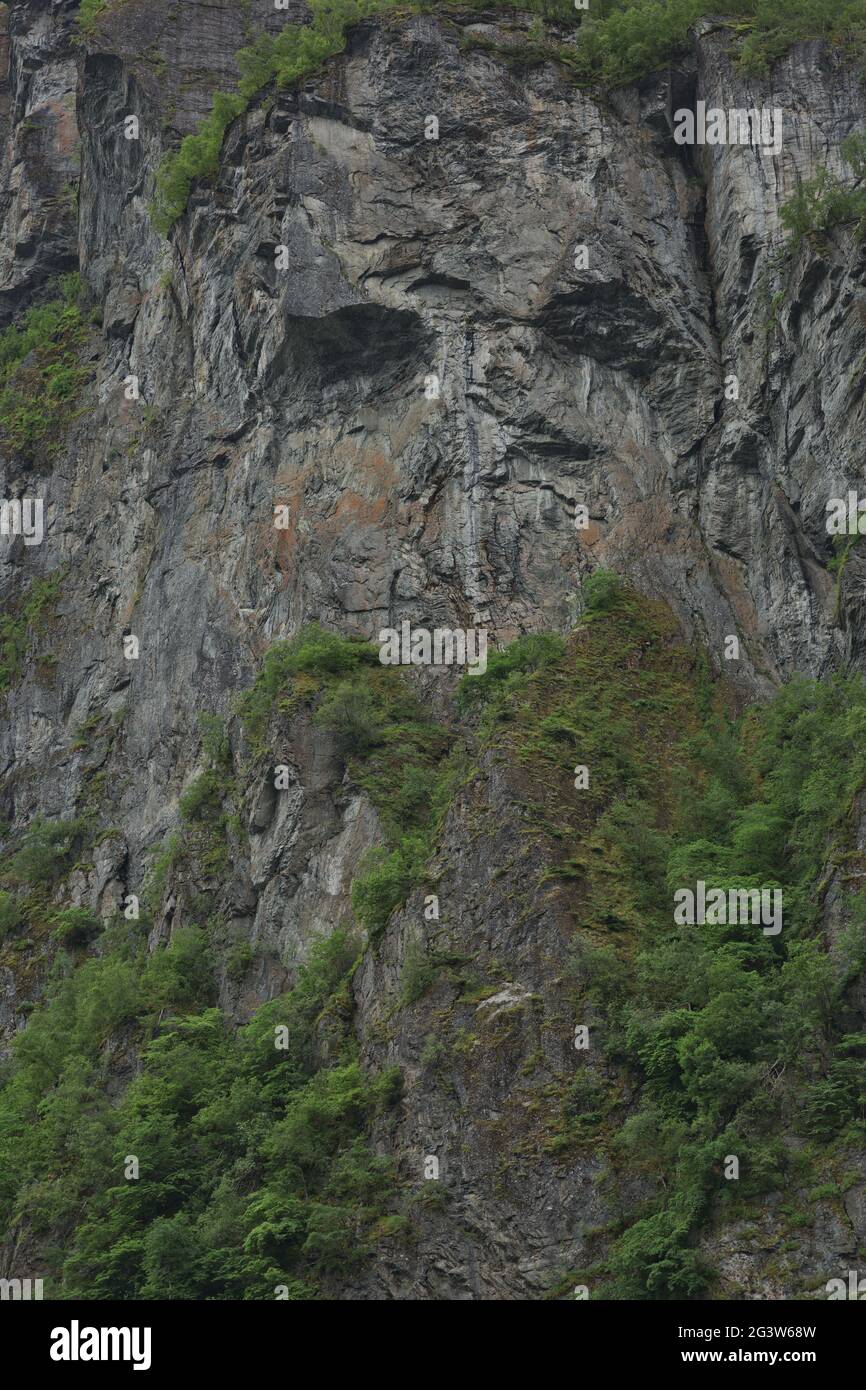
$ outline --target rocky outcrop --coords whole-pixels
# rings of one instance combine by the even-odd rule
[[[862,76],[821,43],[800,44],[762,80],[739,74],[724,25],[700,25],[690,58],[639,85],[604,96],[576,87],[555,64],[511,68],[479,42],[510,41],[495,13],[364,22],[352,31],[346,52],[296,91],[269,91],[229,128],[215,185],[200,185],[168,240],[156,234],[147,211],[159,158],[208,111],[213,89],[231,85],[253,18],[231,0],[129,0],[108,6],[85,42],[74,42],[74,4],[24,1],[0,7],[1,311],[5,319],[46,295],[51,276],[79,266],[99,319],[87,353],[93,376],[82,414],[49,472],[27,472],[13,455],[0,459],[3,492],[45,498],[45,544],[0,548],[0,592],[11,600],[35,577],[63,569],[49,678],[31,666],[7,695],[0,741],[0,814],[9,823],[79,814],[98,777],[99,820],[123,832],[78,885],[78,900],[96,910],[136,889],[201,763],[198,713],[228,713],[269,645],[309,620],[366,639],[402,622],[488,627],[493,641],[570,624],[583,576],[603,564],[665,601],[745,703],[796,672],[821,674],[863,655],[856,560],[839,604],[824,521],[826,501],[854,486],[863,464],[866,253],[840,232],[820,247],[786,248],[779,213],[800,177],[839,162],[838,143],[865,120]],[[522,898],[544,856],[518,844],[519,774],[491,764],[450,816],[439,860],[448,865],[437,951],[480,959],[490,996],[458,1005],[468,1040],[445,1086],[433,1085],[436,995],[384,1039],[408,944],[424,915],[418,890],[356,976],[359,1038],[368,1063],[399,1062],[411,1097],[394,1149],[408,1166],[433,1153],[461,1177],[459,1210],[434,1213],[421,1251],[383,1260],[346,1297],[528,1297],[550,1287],[551,1271],[581,1266],[587,1233],[612,1215],[592,1162],[557,1168],[539,1154],[529,1060],[541,1056],[559,1077],[572,1063],[568,1033],[552,1029],[563,962],[561,902]],[[334,787],[333,746],[299,719],[283,757],[293,781],[277,800],[260,776],[244,790],[245,841],[238,840],[227,899],[232,938],[253,948],[243,979],[220,976],[221,1001],[240,1018],[286,986],[311,939],[348,919],[350,882],[364,850],[381,838],[374,810],[351,786]],[[782,149],[677,146],[671,112],[697,102],[782,109]],[[745,1271],[733,1250],[730,1275],[755,1296],[779,1296],[785,1277]],[[11,1032],[25,1023],[12,972],[3,965],[0,1022]],[[447,705],[449,688],[429,672],[420,681],[434,707]],[[88,720],[101,729],[94,746],[76,746]],[[727,636],[740,637],[740,659],[725,662]],[[125,658],[123,636],[139,640],[139,659]],[[289,529],[272,524],[278,505],[288,507]],[[173,900],[160,930],[184,914]]]

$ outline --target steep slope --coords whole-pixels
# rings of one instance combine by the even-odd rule
[[[849,1267],[865,1237],[859,914],[860,687],[781,696],[755,755],[755,726],[725,724],[788,681],[862,666],[862,559],[852,545],[841,562],[826,528],[827,501],[857,487],[863,455],[866,258],[847,223],[798,242],[786,236],[781,209],[821,166],[848,180],[839,146],[866,118],[861,63],[821,39],[800,41],[759,77],[744,74],[730,24],[702,19],[675,60],[629,85],[603,90],[538,52],[539,22],[498,10],[372,15],[350,29],[345,51],[293,88],[266,87],[228,127],[215,180],[194,182],[187,209],[164,237],[149,212],[158,165],[236,79],[240,46],[306,16],[305,7],[127,0],[102,7],[32,1],[5,6],[1,313],[13,325],[33,306],[57,305],[3,354],[2,497],[44,498],[45,541],[0,545],[3,638],[0,809],[4,822],[0,1024],[23,1039],[4,1136],[14,1154],[46,1095],[54,1107],[26,1175],[3,1190],[10,1227],[0,1271],[48,1271],[58,1291],[97,1296],[272,1297],[275,1285],[348,1297],[536,1297],[583,1285],[621,1297],[806,1295]],[[710,943],[683,995],[646,975],[657,933],[677,974],[669,921],[672,884],[735,877],[785,885],[793,939],[821,941],[820,961],[748,930],[731,980]],[[486,629],[514,663],[489,680],[420,666],[404,684],[351,639],[333,643],[306,623],[365,642],[402,624]],[[645,991],[653,1017],[708,1009],[717,992],[767,1017],[734,1048],[725,1019],[712,1036],[744,1099],[714,1107],[702,1092],[678,1016],[655,1078],[634,997]],[[697,104],[783,112],[782,147],[676,144],[672,113]],[[799,780],[836,768],[802,803],[767,790],[787,719],[798,726]],[[682,1103],[656,1127],[665,1144],[642,1158],[650,1107],[667,1091]],[[300,1052],[273,1057],[264,1040],[287,1010]],[[742,1207],[726,1198],[717,1165],[743,1153]],[[816,1085],[833,1113],[784,1139]],[[133,1213],[119,1199],[127,1154],[142,1162]],[[736,769],[715,812],[701,805],[726,757]],[[770,818],[747,853],[740,818],[754,804]],[[583,1022],[604,1035],[583,1068],[573,1032]],[[169,1114],[178,1149],[159,1158],[147,1147]],[[245,1252],[245,1261],[203,1270],[208,1247]],[[303,974],[314,941],[334,937],[333,958]],[[76,1142],[60,1142],[67,1114],[84,1116]],[[536,649],[511,645],[525,633],[558,633]],[[551,43],[573,49],[574,32],[551,22]],[[573,785],[577,764],[589,766],[591,796]],[[795,1037],[791,999],[812,1031]]]

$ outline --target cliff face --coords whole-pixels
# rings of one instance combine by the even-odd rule
[[[196,185],[188,210],[166,240],[147,215],[156,164],[236,75],[235,52],[252,33],[286,22],[270,5],[129,0],[106,7],[86,41],[77,41],[74,3],[34,0],[0,8],[3,65],[0,308],[6,321],[47,296],[52,276],[78,268],[96,311],[80,351],[87,371],[75,417],[52,458],[1,457],[2,495],[45,499],[44,543],[2,542],[0,591],[13,606],[37,579],[62,571],[54,615],[6,695],[0,742],[0,810],[11,827],[95,813],[103,837],[62,888],[62,900],[108,918],[124,895],[139,891],[155,847],[178,823],[179,799],[204,766],[197,715],[230,713],[272,643],[309,623],[373,641],[384,626],[485,627],[499,646],[522,633],[570,627],[583,578],[603,566],[670,607],[681,642],[703,648],[739,709],[797,673],[821,676],[863,655],[858,558],[851,556],[839,600],[825,525],[826,501],[855,487],[863,464],[866,255],[845,233],[783,254],[780,207],[820,163],[840,171],[839,144],[866,116],[860,72],[823,43],[801,43],[762,80],[740,75],[725,26],[702,22],[687,60],[604,98],[576,87],[556,65],[515,66],[482,45],[515,43],[514,29],[493,13],[365,21],[351,31],[347,51],[297,90],[270,92],[229,128],[215,185]],[[401,969],[431,886],[417,884],[355,974],[355,1029],[366,1066],[399,1065],[406,1085],[400,1113],[375,1139],[411,1175],[437,1154],[452,1202],[428,1213],[411,1249],[383,1254],[337,1289],[345,1297],[529,1297],[586,1263],[588,1234],[645,1196],[645,1179],[626,1174],[615,1199],[599,1182],[601,1159],[550,1156],[537,1096],[565,1084],[575,1063],[565,982],[575,889],[538,887],[556,843],[523,835],[527,809],[549,794],[538,771],[499,751],[485,754],[447,817],[433,872],[440,912],[434,944],[443,958],[471,957],[488,997],[469,1003],[446,982],[410,1008],[400,994]],[[351,921],[350,888],[364,852],[383,838],[372,800],[344,774],[336,740],[301,713],[286,728],[280,756],[292,785],[275,796],[261,766],[244,775],[239,823],[218,895],[228,935],[216,967],[220,1005],[239,1021],[291,983],[312,939]],[[772,1237],[714,1237],[725,1280],[755,1297],[798,1292],[843,1267],[866,1230],[861,1183],[799,1245],[796,1271],[771,1265]],[[696,104],[784,112],[782,148],[676,145],[671,111]],[[42,991],[52,946],[38,937],[2,963],[2,1023],[11,1038]],[[152,949],[195,916],[195,885],[168,880],[149,932]],[[448,676],[422,670],[418,688],[437,715],[451,707]],[[421,1056],[430,1036],[450,1039],[447,1085]],[[250,946],[243,971],[226,969],[226,951]],[[724,661],[728,636],[739,636],[739,660]],[[126,659],[123,636],[138,637],[139,659]]]

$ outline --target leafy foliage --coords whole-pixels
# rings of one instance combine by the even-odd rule
[[[215,176],[218,171],[221,146],[229,123],[246,110],[252,97],[274,80],[279,87],[286,87],[317,70],[327,58],[343,50],[348,27],[366,15],[391,8],[395,0],[310,0],[311,20],[309,25],[288,25],[278,36],[262,35],[250,46],[239,51],[237,59],[241,74],[237,92],[232,94],[220,92],[215,95],[212,110],[195,134],[185,137],[178,151],[165,158],[158,172],[153,217],[156,228],[166,233],[185,209],[192,184],[198,178]]]
[[[608,1077],[628,1078],[628,1109],[589,1071],[570,1082],[549,1153],[591,1143],[616,1167],[641,1175],[648,1197],[616,1236],[598,1270],[608,1297],[661,1300],[701,1297],[714,1277],[696,1248],[702,1228],[769,1191],[802,1184],[811,1167],[863,1140],[866,1123],[866,1042],[849,1002],[849,987],[866,965],[866,894],[845,892],[845,874],[861,875],[863,852],[853,847],[859,793],[866,783],[866,683],[859,677],[793,681],[771,701],[733,720],[698,654],[683,648],[670,612],[597,571],[580,625],[568,639],[539,633],[492,654],[484,677],[465,677],[460,689],[472,740],[532,772],[550,794],[544,808],[526,807],[563,848],[548,877],[574,881],[574,1003],[590,1003]],[[341,931],[318,945],[292,991],[236,1031],[214,1005],[214,963],[207,933],[194,924],[175,930],[169,947],[147,954],[147,925],[122,923],[101,934],[98,956],[77,965],[60,954],[46,996],[18,1040],[0,1097],[0,1218],[43,1237],[62,1297],[223,1298],[315,1297],[402,1225],[393,1171],[369,1146],[370,1125],[385,1118],[399,1093],[398,1075],[366,1076],[358,1066],[349,984],[358,945]],[[371,647],[311,628],[269,653],[255,687],[239,703],[249,731],[268,754],[285,718],[304,713],[337,732],[348,779],[368,792],[380,814],[385,843],[370,854],[353,886],[354,913],[373,938],[423,875],[444,809],[468,767],[455,730],[428,721],[399,670],[380,666]],[[699,879],[711,886],[779,885],[784,897],[784,932],[769,938],[752,922],[682,927],[673,923],[672,891]],[[53,892],[86,838],[87,824],[33,823],[4,859],[2,882],[19,892]],[[201,718],[207,768],[184,807],[190,837],[223,819],[233,761],[226,730],[215,716]],[[399,1003],[414,1006],[448,964],[417,941],[406,949]],[[101,924],[82,909],[51,908],[51,923],[70,947],[85,943]],[[822,930],[823,883],[835,872],[844,925],[829,952]],[[107,1098],[108,1069],[125,1048],[142,1058],[141,1069],[119,1097]],[[154,902],[184,846],[174,842],[159,856],[144,905]],[[0,895],[0,933],[20,930],[21,901],[5,889]],[[346,737],[346,703],[368,723],[371,737]],[[578,756],[591,767],[591,784],[576,798],[571,777]],[[726,1185],[720,1174],[731,1153],[741,1158],[740,1180]],[[131,1154],[141,1163],[137,1180],[123,1176]],[[235,974],[250,962],[240,947]]]
[[[866,131],[851,134],[841,143],[842,158],[855,174],[854,182],[846,184],[822,165],[812,179],[800,181],[794,194],[784,205],[780,214],[782,223],[797,242],[806,236],[820,236],[838,225],[851,224],[856,238],[862,241],[866,232]]]
[[[842,1144],[863,1141],[863,1055],[846,1021],[846,988],[866,962],[866,910],[856,897],[848,900],[849,927],[829,954],[821,936],[821,886],[828,865],[846,866],[856,792],[866,783],[861,726],[866,710],[866,685],[858,678],[793,683],[768,704],[735,723],[723,714],[723,687],[711,688],[700,656],[680,648],[668,613],[602,573],[597,596],[584,590],[585,615],[574,636],[538,673],[479,686],[489,718],[480,731],[509,764],[524,764],[544,791],[543,804],[530,806],[533,825],[562,842],[564,858],[545,877],[577,881],[574,899],[578,995],[594,1004],[608,1069],[627,1069],[642,1101],[616,1132],[616,1094],[582,1073],[561,1095],[562,1115],[552,1123],[549,1152],[600,1141],[614,1166],[642,1173],[658,1191],[615,1242],[600,1270],[609,1297],[658,1299],[699,1296],[713,1275],[696,1253],[695,1235],[719,1210],[795,1180],[813,1160],[807,1149],[794,1154],[779,1138],[787,1128]],[[785,934],[773,941],[750,923],[677,929],[672,920],[672,892],[701,878],[710,886],[779,886],[783,890]],[[570,778],[577,759],[591,768],[591,782],[575,799]],[[721,1167],[732,1152],[744,1163],[739,1184],[721,1182]],[[425,988],[430,971],[408,970],[407,995]]]
[[[706,689],[702,662],[680,646],[664,609],[619,585],[612,606],[592,604],[562,655],[533,677],[512,686],[486,730],[490,743],[509,763],[525,764],[547,792],[545,806],[533,809],[541,826],[563,846],[563,861],[547,877],[574,881],[576,1011],[591,1003],[608,1071],[624,1069],[641,1100],[615,1127],[616,1106],[590,1084],[565,1091],[549,1147],[555,1153],[590,1142],[606,1151],[613,1168],[642,1174],[652,1195],[618,1236],[597,1272],[606,1297],[665,1299],[699,1297],[713,1276],[696,1252],[696,1235],[708,1221],[765,1192],[799,1182],[811,1163],[826,1164],[828,1156],[808,1144],[861,1145],[866,1134],[866,1052],[846,992],[866,964],[866,904],[860,894],[842,895],[848,924],[829,953],[823,933],[823,886],[827,873],[861,873],[862,853],[851,849],[860,791],[866,783],[866,682],[859,676],[793,681],[769,702],[733,722]],[[752,922],[680,927],[673,922],[673,892],[703,879],[709,887],[780,887],[785,925],[779,937],[768,937]],[[570,777],[577,759],[591,768],[590,784],[575,798]],[[726,1184],[721,1171],[731,1153],[740,1158],[740,1181]],[[805,1145],[796,1151],[780,1139],[789,1130]]]
[[[11,326],[0,335],[0,446],[32,461],[40,455],[49,459],[59,446],[65,429],[75,415],[75,404],[88,372],[80,363],[80,349],[87,336],[86,322],[79,306],[81,283],[77,273],[61,277],[57,283],[57,297],[45,304],[29,308],[20,324]]]
[[[750,9],[755,14],[741,52],[741,61],[747,72],[766,73],[775,61],[784,55],[794,42],[811,38],[824,37],[856,56],[861,56],[866,48],[866,6],[862,0],[756,0]]]
[[[74,854],[81,846],[89,824],[84,818],[51,821],[39,818],[32,822],[4,862],[1,877],[4,882],[22,886],[38,886],[56,881],[71,865]]]
[[[373,1154],[363,1136],[373,1114],[388,1109],[399,1093],[399,1075],[389,1071],[372,1080],[361,1073],[340,998],[353,944],[341,933],[319,944],[290,994],[267,1005],[238,1033],[210,1002],[211,969],[202,932],[190,927],[150,958],[143,939],[114,930],[103,955],[71,971],[60,958],[45,1007],[35,1014],[16,1046],[14,1062],[0,1097],[0,1209],[6,1222],[28,1221],[35,1231],[64,1233],[49,1251],[51,1288],[60,1298],[273,1298],[279,1284],[294,1298],[315,1296],[322,1279],[363,1259],[375,1241],[378,1224],[395,1198],[391,1167]],[[141,1068],[116,1103],[106,1096],[104,1043],[125,1027],[141,1050]],[[327,1010],[332,1017],[328,1065],[316,1063],[315,1030]],[[128,1176],[130,1156],[138,1158],[138,1178]],[[278,1028],[286,1047],[275,1046]]]
[[[43,635],[52,619],[60,590],[62,573],[57,572],[42,579],[33,581],[25,595],[0,616],[0,693],[10,688],[20,676],[33,639]]]
[[[107,7],[108,0],[80,0],[78,15],[78,26],[85,33],[91,33],[99,16]]]

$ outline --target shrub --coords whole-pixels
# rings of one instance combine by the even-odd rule
[[[253,947],[246,941],[238,944],[232,949],[226,959],[226,973],[229,979],[236,983],[240,983],[245,977],[254,959]]]
[[[849,135],[840,147],[844,162],[853,170],[856,182],[848,187],[823,165],[813,178],[799,182],[794,194],[783,206],[780,213],[780,221],[797,242],[807,235],[819,235],[838,225],[849,223],[853,225],[854,236],[861,241],[866,234],[866,188],[862,185],[866,173],[866,131]]]
[[[152,210],[154,224],[159,231],[167,232],[186,207],[192,185],[195,179],[215,175],[219,168],[219,157],[224,135],[231,121],[245,109],[247,104],[240,96],[219,92],[214,95],[212,111],[201,124],[197,133],[185,137],[178,151],[164,159],[157,173],[155,200]]]
[[[561,659],[565,649],[564,639],[548,632],[521,636],[502,650],[490,653],[484,674],[462,676],[458,686],[457,697],[459,706],[464,709],[486,704],[494,698],[499,699],[524,683],[528,677]]]
[[[24,905],[16,895],[4,890],[0,890],[0,944],[6,937],[14,934],[26,919],[26,910]]]
[[[93,31],[97,19],[101,12],[106,9],[109,0],[80,0],[78,16],[78,25],[81,31],[87,34]]]
[[[294,638],[274,644],[265,655],[261,669],[252,687],[235,701],[235,708],[247,736],[258,755],[264,753],[267,728],[279,698],[298,678],[308,678],[312,683],[307,693],[314,694],[318,684],[334,676],[350,674],[362,664],[377,661],[376,651],[371,645],[357,640],[344,638],[313,623],[304,626]]]
[[[20,325],[12,325],[0,335],[0,439],[9,448],[31,462],[41,453],[47,458],[58,448],[63,431],[74,415],[73,406],[89,371],[79,365],[79,350],[87,335],[86,324],[79,305],[81,282],[77,274],[60,277],[56,284],[60,296],[46,304],[28,308]]]
[[[404,902],[411,888],[421,880],[428,847],[423,836],[406,836],[398,847],[390,852],[382,847],[367,852],[352,886],[352,906],[359,920],[372,937],[383,931],[392,912]]]
[[[315,723],[319,726],[335,733],[346,750],[360,754],[367,751],[382,739],[382,730],[372,693],[368,688],[342,681],[326,694],[316,712]]]
[[[585,609],[589,613],[607,613],[616,607],[623,595],[622,585],[618,575],[612,571],[604,569],[597,569],[582,582],[581,591]]]
[[[53,917],[54,927],[53,935],[55,940],[66,946],[79,947],[90,942],[102,931],[103,925],[102,920],[88,909],[72,907],[57,912]]]
[[[400,1000],[405,1005],[410,1005],[420,999],[435,982],[442,970],[442,964],[428,955],[421,941],[412,936],[406,947],[400,979]]]
[[[626,1299],[688,1299],[697,1297],[706,1286],[707,1272],[697,1253],[686,1245],[688,1223],[667,1212],[660,1212],[633,1225],[615,1244],[610,1261],[610,1267],[614,1281],[614,1297]]]
[[[149,1006],[154,1009],[161,1009],[174,1005],[210,1002],[214,991],[212,955],[204,932],[197,926],[187,926],[174,931],[168,946],[156,950],[149,958],[142,977],[142,989]]]
[[[179,807],[181,818],[188,823],[203,822],[212,822],[220,818],[224,791],[224,781],[218,772],[212,769],[199,775],[180,798]]]
[[[8,689],[19,678],[33,638],[43,634],[53,616],[60,589],[61,573],[56,572],[46,578],[33,581],[24,597],[0,617],[0,692]]]
[[[82,844],[88,824],[84,818],[53,821],[37,819],[25,831],[19,846],[9,857],[1,876],[5,882],[35,886],[48,883],[56,879],[70,867],[73,853]]]
[[[224,722],[219,716],[202,713],[197,718],[202,735],[202,747],[205,755],[215,769],[228,769],[231,765],[231,746]]]

